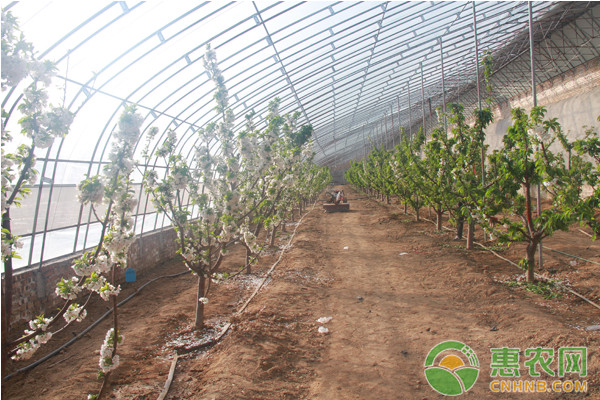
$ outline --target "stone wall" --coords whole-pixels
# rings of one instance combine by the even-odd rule
[[[12,322],[17,323],[28,320],[43,313],[49,315],[64,301],[55,294],[56,283],[63,277],[67,278],[75,275],[71,267],[72,261],[81,255],[80,252],[70,256],[46,262],[40,270],[39,265],[34,265],[14,272],[13,302],[13,309]],[[144,276],[145,271],[169,260],[176,256],[176,237],[173,228],[149,233],[145,233],[142,237],[138,237],[130,249],[128,265],[135,270],[138,279]],[[118,277],[118,282],[125,282],[125,270],[120,270]]]

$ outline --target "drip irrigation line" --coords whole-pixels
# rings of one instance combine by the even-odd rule
[[[316,200],[313,204],[312,208],[301,217],[297,223],[292,234],[288,240],[287,244],[281,252],[277,260],[267,272],[265,276],[241,308],[232,315],[235,316],[239,316],[247,307],[262,287],[282,258],[286,249],[290,246],[299,226],[306,215],[313,211],[318,200]],[[176,351],[179,355],[182,355],[205,348],[210,347],[218,343],[229,330],[232,326],[232,322],[228,322],[221,330],[216,337],[206,342],[190,347],[185,347],[177,348]]]
[[[562,254],[566,256],[567,256],[585,261],[596,265],[600,265],[600,262],[595,261],[586,259],[582,257],[574,255],[564,252],[550,248],[546,246],[541,246],[544,248],[551,251]],[[436,222],[425,217],[420,217],[421,220],[424,220],[431,223],[437,226]],[[453,232],[455,230],[442,225],[443,229]],[[479,245],[483,247],[482,245],[476,242],[474,242],[474,243]],[[514,264],[512,261],[506,260],[513,264]],[[416,214],[410,213],[407,214],[414,215]],[[582,231],[580,231],[586,234],[588,234],[586,232]],[[502,257],[498,255],[495,253],[498,257],[502,258]],[[397,208],[399,207],[395,206],[393,206]]]
[[[559,286],[562,289],[569,292],[587,302],[593,306],[600,309],[600,305],[594,302],[577,292],[559,282],[555,282],[555,285]],[[496,252],[480,243],[476,242],[473,243],[492,253],[494,255],[499,258],[520,269],[519,265],[512,261],[500,255]],[[600,265],[600,263],[590,260],[585,259],[581,257],[572,255],[567,253],[556,250],[543,246],[545,248],[552,251],[571,257],[580,259],[595,264]],[[424,217],[420,217],[420,219],[430,222],[435,225],[438,224],[434,221]],[[540,279],[544,280],[546,278],[536,273],[535,276]],[[447,230],[453,232],[454,230],[445,226],[441,226]],[[399,207],[395,206],[394,207],[399,209]],[[412,213],[408,214],[416,215]]]
[[[316,205],[316,200],[310,211],[306,212],[300,219],[295,227],[293,232],[289,239],[287,244],[277,260],[269,270],[263,279],[250,297],[241,308],[241,309],[236,312],[236,316],[237,315],[241,314],[247,307],[251,301],[262,287],[282,258],[285,252],[285,249],[289,248],[293,239],[294,238],[298,228],[301,224],[302,221],[306,215],[313,211]]]
[[[587,236],[591,238],[593,238],[593,235],[592,235],[587,232],[583,231],[583,230],[578,228],[577,230]]]
[[[500,255],[498,253],[491,249],[478,242],[474,242],[474,244],[475,244],[490,252],[497,257],[501,259],[518,268],[520,268],[518,264],[512,261],[511,260]]]
[[[178,356],[177,352],[175,352],[173,358],[167,380],[164,387],[157,400],[164,400],[167,394],[173,379],[174,374],[176,366],[178,360]]]
[[[73,338],[58,348],[40,359],[24,367],[19,369],[3,378],[4,383],[16,375],[30,370],[51,358],[78,340],[99,324],[107,317],[113,313],[113,309],[111,308],[97,320]],[[190,272],[186,270],[182,272],[174,274],[161,276],[154,278],[135,290],[130,296],[120,302],[117,306],[119,307],[128,302],[144,288],[151,283],[159,279],[166,278],[171,278],[180,276]]]
[[[584,261],[598,265],[600,265],[600,262],[592,261],[593,260],[588,260],[584,258],[566,253],[561,251],[550,248],[546,246],[543,246],[545,249],[558,253],[571,257],[583,260]]]
[[[569,288],[560,282],[555,282],[554,284],[562,289],[571,293],[582,299],[600,310],[600,305],[592,301],[575,291]],[[517,264],[503,257],[498,255],[497,253],[490,249],[479,243],[475,242],[478,245],[487,250],[491,252],[498,257],[502,259],[519,268],[521,268]],[[535,277],[542,280],[546,280],[546,278],[536,273]]]

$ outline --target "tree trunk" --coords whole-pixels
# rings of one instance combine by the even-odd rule
[[[390,196],[389,195],[386,196],[388,206],[390,203],[391,205]]]
[[[408,212],[407,206],[407,202],[405,200],[404,205],[404,214],[406,215]]]
[[[415,208],[416,216],[416,221],[419,222],[420,220],[420,207],[416,206]]]
[[[442,223],[442,216],[443,214],[442,210],[436,210],[437,218],[437,231],[442,231],[443,228]]]
[[[270,242],[270,247],[273,247],[277,231],[278,230],[278,226],[274,226],[271,233]]]
[[[475,223],[471,221],[468,225],[467,239],[467,243],[466,246],[467,250],[472,250],[473,248],[474,239]]]
[[[249,249],[247,247],[246,252],[246,263],[245,268],[248,275],[252,273],[251,262],[251,253]],[[257,239],[261,230],[262,224],[258,223],[253,233]]]
[[[1,359],[2,379],[8,374],[8,326],[6,319],[7,315],[6,314],[5,302],[2,300],[1,307],[1,316],[2,320],[1,333]],[[1,397],[6,397],[5,388],[5,384],[2,380],[1,391]],[[4,289],[2,286],[2,295],[4,295]]]
[[[199,300],[205,296],[205,290],[206,278],[202,274],[198,274],[198,282],[197,299],[195,321],[195,330],[201,330],[204,326],[204,303]]]
[[[251,265],[250,261],[251,257],[251,252],[249,248],[246,248],[245,268],[247,276],[248,275],[251,274]]]
[[[115,337],[113,348],[114,351],[113,354],[116,354],[118,342],[117,338],[118,336],[118,295],[114,295],[110,297],[112,297],[113,314],[113,326]],[[117,265],[113,263],[112,270],[112,283],[116,286],[116,275]]]
[[[1,289],[2,302],[1,303],[1,321],[2,325],[1,330],[1,350],[2,378],[4,378],[8,373],[8,337],[10,330],[10,324],[12,308],[12,285],[13,281],[12,270],[12,258],[8,258],[4,263],[4,276],[3,278],[4,284]],[[2,214],[2,228],[10,231],[10,220],[9,209],[6,212]],[[2,397],[5,397],[5,383],[2,381],[1,389]]]
[[[6,327],[7,331],[10,331],[10,325],[12,317],[13,272],[12,263],[12,258],[8,257],[4,262],[4,289],[2,293],[2,302],[5,309],[6,322],[7,326]],[[2,214],[2,229],[8,230],[10,232],[11,225],[10,222],[10,210],[8,210]]]
[[[461,240],[463,237],[464,222],[464,218],[461,216],[457,218],[456,227],[456,235],[455,240]]]
[[[527,282],[535,282],[535,271],[534,273],[535,265],[535,255],[537,247],[537,241],[529,243],[527,247]]]
[[[118,295],[112,295],[111,298],[113,313],[113,333],[114,331],[113,349],[111,353],[111,357],[113,357],[117,354],[119,333],[118,326]],[[108,387],[108,383],[112,374],[111,370],[104,375],[103,383],[97,396],[97,400],[101,400],[104,396]],[[111,277],[112,283],[116,283],[116,264],[112,265]]]

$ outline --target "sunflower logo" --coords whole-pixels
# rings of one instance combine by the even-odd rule
[[[459,395],[465,393],[474,386],[479,374],[479,361],[474,351],[468,346],[463,343],[456,341],[447,341],[439,344],[432,348],[425,361],[425,376],[430,386],[439,393],[444,395],[453,396]]]

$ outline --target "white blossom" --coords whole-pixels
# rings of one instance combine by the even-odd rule
[[[44,149],[50,147],[53,143],[55,138],[47,133],[46,131],[42,130],[35,135],[33,139],[33,143],[36,147],[40,149]]]
[[[135,112],[127,110],[129,111],[122,114],[119,120],[119,130],[115,133],[115,137],[120,140],[127,144],[132,145],[136,143],[140,133],[140,128],[143,122],[143,117]]]
[[[100,296],[103,300],[108,301],[110,298],[110,296],[116,296],[120,293],[121,287],[120,289],[120,285],[115,286],[108,282],[106,282],[104,286],[100,288],[98,292]]]
[[[104,373],[106,373],[118,367],[120,363],[120,360],[118,355],[113,356],[114,347],[114,343],[115,339],[119,342],[119,343],[123,341],[123,337],[121,334],[117,339],[114,333],[114,328],[110,328],[107,332],[105,339],[101,347],[100,352],[99,366]]]
[[[173,182],[175,189],[180,190],[184,190],[186,187],[188,183],[188,177],[183,171],[179,170],[177,170],[173,175]]]
[[[52,332],[44,332],[44,333],[37,335],[36,335],[35,339],[40,345],[43,344],[47,343],[51,338],[52,336]]]
[[[83,306],[79,306],[79,305],[75,303],[70,305],[69,309],[67,310],[63,316],[67,323],[71,323],[73,321],[81,322],[87,315],[87,310],[84,309]]]
[[[50,319],[42,317],[38,317],[28,322],[30,327],[32,331],[35,331],[39,329],[43,331],[46,331],[48,325],[51,321]]]
[[[106,284],[106,279],[104,276],[93,273],[91,276],[86,279],[84,286],[89,290],[95,292],[99,292],[102,287]]]
[[[10,257],[12,254],[12,248],[10,243],[4,240],[1,243],[1,248],[2,256],[5,257]]]
[[[79,293],[82,289],[82,287],[78,286],[79,278],[75,277],[70,278],[72,279],[68,279],[61,278],[61,281],[57,285],[55,292],[58,296],[66,300],[71,300],[76,299]]]
[[[31,358],[36,351],[41,345],[34,339],[30,339],[30,340],[21,344],[18,349],[15,355],[11,357],[13,360],[27,360]]]

